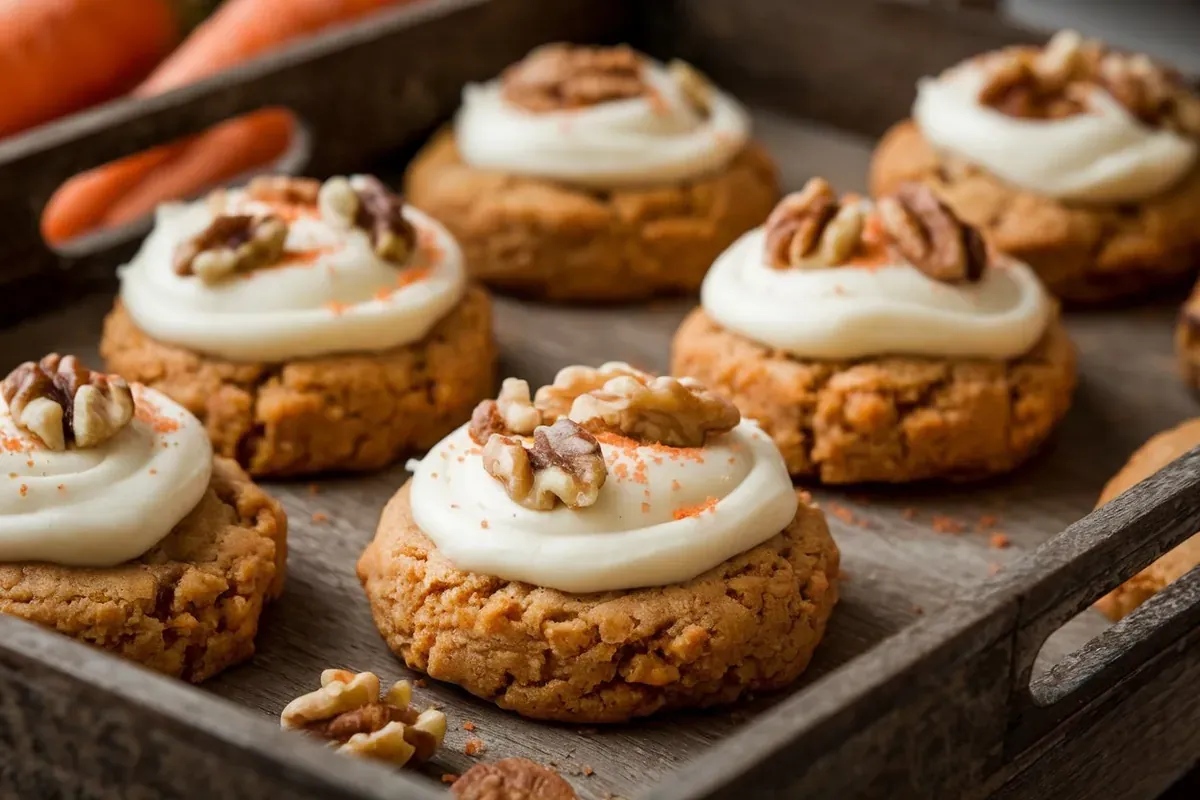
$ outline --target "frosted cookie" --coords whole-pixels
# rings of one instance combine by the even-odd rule
[[[471,421],[434,447],[385,509],[375,538],[357,568],[382,636],[408,665],[528,717],[578,722],[617,722],[671,708],[729,703],[748,691],[781,688],[800,676],[821,639],[837,596],[838,554],[822,513],[797,495],[775,445],[728,403],[692,381],[653,377],[614,362],[598,368],[567,367],[532,400],[526,382],[507,379],[498,399],[481,403]]]
[[[136,257],[122,269],[120,298],[105,324],[100,350],[110,369],[168,394],[203,421],[219,454],[239,461],[254,476],[281,476],[384,467],[405,452],[424,450],[468,417],[474,404],[492,391],[496,350],[492,334],[490,301],[483,291],[468,285],[461,252],[453,237],[432,218],[408,206],[372,177],[326,180],[258,178],[246,189],[217,192],[201,203],[165,205],[158,211],[155,228]]]
[[[1200,563],[1200,532],[1165,554],[1130,579],[1096,602],[1095,607],[1114,621],[1122,618],[1171,583],[1185,575]],[[1125,467],[1112,478],[1103,490],[1097,505],[1101,506],[1152,475],[1200,444],[1200,418],[1154,436],[1132,455]]]
[[[19,366],[0,385],[0,603],[0,612],[28,620],[167,674],[199,682],[252,655],[262,607],[282,591],[286,553],[286,519],[280,505],[254,485],[236,463],[214,455],[202,424],[188,411],[152,389],[88,370],[71,357],[51,356]]]
[[[775,439],[792,475],[831,483],[900,482],[931,478],[972,479],[1009,471],[1033,453],[1068,409],[1076,379],[1075,351],[1059,320],[1056,306],[1028,265],[991,255],[976,230],[962,222],[922,184],[907,184],[875,205],[852,196],[838,197],[826,181],[814,179],[801,191],[784,198],[763,227],[747,234],[716,260],[702,287],[702,305],[684,320],[673,341],[672,372],[698,379],[725,395]]]
[[[711,259],[764,216],[778,197],[776,168],[762,147],[752,141],[746,109],[681,61],[665,66],[626,47],[585,47],[554,43],[537,49],[492,82],[467,86],[453,128],[440,133],[416,157],[406,177],[406,193],[415,205],[440,219],[461,241],[472,275],[497,288],[526,295],[564,301],[625,300],[666,293],[695,292]]]
[[[911,119],[894,127],[879,144],[872,167],[872,190],[882,196],[908,180],[926,181],[966,222],[978,226],[999,249],[1031,265],[1056,295],[1072,303],[1113,302],[1181,281],[1200,265],[1200,168],[1196,160],[1200,127],[1200,102],[1177,74],[1142,55],[1122,53],[1068,31],[1057,34],[1044,48],[1016,47],[977,57],[920,83]]]

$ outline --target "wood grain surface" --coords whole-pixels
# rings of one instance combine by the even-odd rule
[[[814,492],[825,508],[844,557],[843,598],[809,672],[789,691],[718,712],[675,714],[636,724],[594,729],[531,723],[502,712],[451,687],[432,682],[416,691],[417,703],[440,703],[452,722],[445,748],[428,771],[460,773],[478,761],[519,755],[558,767],[584,798],[643,797],[662,779],[698,757],[763,711],[888,640],[905,636],[917,620],[978,597],[980,588],[1003,578],[1004,569],[1091,510],[1100,488],[1136,447],[1152,434],[1200,412],[1175,375],[1171,343],[1174,300],[1149,307],[1069,316],[1068,325],[1081,351],[1082,381],[1071,413],[1044,453],[1013,476],[972,486],[917,485]],[[373,533],[380,508],[407,476],[401,465],[378,474],[268,485],[283,501],[291,520],[289,577],[285,595],[266,614],[255,660],[207,683],[204,689],[275,719],[285,702],[316,685],[320,670],[332,666],[375,671],[386,680],[413,676],[387,650],[372,627],[365,598],[354,576],[354,563]],[[647,307],[561,308],[498,300],[498,329],[505,375],[518,375],[540,386],[562,365],[621,359],[655,370],[666,368],[668,339],[692,301],[664,301]],[[756,119],[758,132],[780,160],[786,186],[797,187],[810,175],[822,173],[842,189],[864,189],[868,149],[864,141],[762,112]],[[0,367],[54,351],[76,353],[95,365],[98,327],[112,297],[98,294],[70,310],[36,319],[0,333]],[[1032,672],[1036,675],[1109,627],[1097,612],[1086,610],[1051,637]],[[981,641],[1001,641],[1018,617],[997,611],[990,626],[976,625],[970,635]],[[464,754],[468,720],[487,747],[477,759]],[[1171,669],[1194,677],[1200,669],[1194,648]],[[1020,654],[999,648],[991,663],[1000,676]],[[994,547],[995,533],[1004,533],[1010,546]],[[1095,580],[1084,591],[1098,593]],[[1194,709],[1175,709],[1186,718]]]

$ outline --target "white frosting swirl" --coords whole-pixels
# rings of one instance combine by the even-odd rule
[[[1151,128],[1130,114],[1110,93],[1098,87],[1090,90],[1088,111],[1058,120],[1018,119],[982,104],[978,98],[987,76],[984,66],[970,62],[947,72],[938,78],[921,80],[912,115],[927,140],[937,149],[965,159],[1017,187],[1058,199],[1109,203],[1137,201],[1161,193],[1180,180],[1192,166],[1197,152],[1197,142],[1172,131]]]
[[[292,210],[284,262],[209,285],[196,276],[180,277],[171,264],[176,245],[204,230],[213,221],[213,212],[206,201],[189,204],[165,204],[158,209],[155,228],[131,263],[120,269],[122,303],[140,329],[158,340],[233,360],[274,362],[328,354],[360,351],[375,352],[419,341],[461,299],[466,281],[461,250],[451,235],[437,221],[406,205],[403,215],[417,228],[419,247],[412,264],[400,268],[377,257],[365,231],[331,226],[315,213]],[[229,213],[254,213],[272,209],[268,205],[248,200],[241,190],[229,192],[226,208]]]
[[[652,90],[649,96],[613,101],[579,109],[532,113],[504,100],[500,80],[464,87],[463,104],[455,122],[457,144],[464,161],[472,166],[600,188],[681,181],[720,169],[744,147],[749,134],[749,117],[742,106],[725,93],[713,90],[710,115],[703,119],[687,101],[676,82],[661,64],[648,60],[643,73]]]
[[[716,260],[702,284],[701,301],[708,316],[727,329],[802,358],[845,359],[895,354],[947,357],[1011,358],[1027,352],[1042,336],[1053,313],[1053,304],[1031,268],[1016,262],[993,263],[978,283],[949,284],[930,279],[908,263],[807,269],[775,269],[766,265],[764,255],[765,233],[761,227],[742,236]]]
[[[107,567],[138,558],[152,548],[197,506],[209,486],[213,454],[205,429],[193,415],[158,392],[136,384],[132,386],[137,407],[136,417],[115,436],[97,447],[56,451],[45,449],[38,440],[16,426],[5,403],[0,398],[0,562],[42,561],[71,566]]]
[[[533,511],[516,504],[482,466],[481,452],[463,426],[434,447],[421,462],[412,464],[411,502],[414,522],[459,569],[576,593],[659,586],[686,581],[781,532],[794,517],[799,502],[776,445],[753,423],[745,420],[738,427],[695,450],[637,445],[628,440],[600,437],[609,473],[595,505],[576,511],[560,505],[551,511]]]

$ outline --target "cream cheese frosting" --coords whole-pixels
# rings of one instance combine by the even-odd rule
[[[193,415],[158,392],[136,384],[131,387],[137,408],[135,418],[112,438],[95,447],[51,451],[14,423],[6,403],[0,398],[0,562],[40,561],[72,566],[107,567],[138,558],[152,548],[197,506],[210,484],[213,453],[203,427]]]
[[[704,448],[675,448],[642,444],[614,435],[598,435],[609,473],[595,505],[575,510],[560,505],[551,511],[537,511],[518,506],[483,468],[481,448],[471,440],[466,425],[448,436],[419,462],[410,462],[413,521],[459,569],[576,593],[629,589],[684,582],[779,533],[791,522],[799,503],[778,448],[753,422],[744,421],[728,433],[710,437]]]
[[[215,217],[211,204],[202,201],[189,204],[165,204],[157,211],[155,228],[135,258],[120,270],[121,301],[139,328],[155,339],[231,360],[273,362],[338,353],[385,350],[419,341],[458,303],[467,285],[462,255],[456,240],[437,221],[406,205],[402,214],[418,231],[418,249],[411,263],[401,268],[378,257],[365,231],[329,224],[314,209],[285,209],[291,217],[283,262],[208,285],[198,277],[177,275],[172,262],[176,246],[206,229]],[[251,214],[279,210],[248,198],[242,190],[226,194],[225,213]]]
[[[1109,93],[1098,86],[1090,89],[1088,111],[1065,118],[1048,120],[1015,118],[981,103],[978,96],[988,77],[984,65],[971,61],[934,78],[921,80],[913,112],[914,121],[934,148],[974,163],[1014,186],[1057,199],[1106,203],[1133,202],[1159,194],[1180,180],[1191,169],[1197,154],[1197,142],[1174,131],[1151,128],[1136,118]]]
[[[889,355],[952,357],[1012,358],[1029,351],[1042,336],[1053,314],[1053,304],[1034,272],[1024,264],[1002,259],[987,269],[979,283],[948,284],[931,279],[909,264],[891,263],[807,269],[774,269],[764,259],[765,232],[761,227],[742,236],[716,260],[702,284],[701,301],[705,312],[721,326],[758,342],[803,358],[844,359]]]
[[[745,146],[749,133],[749,118],[744,108],[730,96],[716,89],[712,93],[710,114],[706,119],[693,108],[664,66],[647,58],[643,73],[651,91],[647,96],[618,100],[579,109],[530,113],[503,98],[500,80],[465,86],[462,107],[454,123],[459,152],[467,165],[600,188],[683,181],[721,168]]]

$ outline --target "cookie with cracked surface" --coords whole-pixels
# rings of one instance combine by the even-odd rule
[[[1061,201],[1016,188],[976,166],[941,157],[911,120],[895,125],[881,140],[872,159],[870,182],[872,193],[882,197],[906,181],[919,181],[933,186],[941,197],[965,221],[978,227],[994,246],[1033,267],[1052,292],[1069,304],[1099,304],[1131,299],[1185,281],[1200,265],[1200,165],[1193,166],[1184,178],[1167,191],[1134,204],[1086,204]]]
[[[219,457],[214,459],[210,486],[197,507],[173,528],[170,534],[139,559],[109,568],[68,567],[44,563],[0,563],[0,612],[25,619],[166,674],[198,683],[253,655],[260,615],[265,604],[281,594],[285,572],[287,521],[281,506],[254,484],[236,463]]]
[[[491,301],[483,290],[471,287],[460,302],[420,341],[377,353],[343,354],[300,359],[280,364],[238,362],[217,358],[155,340],[139,329],[119,301],[106,319],[100,350],[110,370],[166,393],[204,422],[217,453],[238,460],[252,475],[280,477],[340,470],[370,470],[385,466],[404,454],[427,448],[468,417],[474,404],[493,389],[496,349],[491,330]]]
[[[822,513],[802,499],[793,521],[777,535],[686,582],[660,587],[579,595],[457,569],[413,521],[408,484],[395,495],[384,510],[376,536],[357,566],[378,627],[388,644],[410,667],[455,684],[502,707],[532,718],[582,723],[619,722],[673,708],[709,706],[733,701],[749,691],[776,689],[791,683],[805,668],[823,634],[836,599],[839,556]]]
[[[877,357],[854,360],[805,360],[760,344],[720,326],[699,308],[687,317],[675,335],[672,348],[672,374],[695,377],[730,398],[747,417],[757,420],[780,447],[792,476],[818,479],[824,483],[901,482],[935,478],[967,481],[1010,471],[1033,454],[1068,410],[1076,380],[1076,352],[1062,324],[1054,319],[1041,341],[1029,353],[1009,361],[912,357]]]
[[[1181,310],[1176,335],[1177,350],[1180,366],[1184,380],[1194,390],[1200,393],[1200,286],[1199,284]]]
[[[472,167],[464,161],[452,131],[442,131],[416,156],[406,176],[405,194],[415,206],[438,218],[458,239],[473,277],[493,287],[515,294],[558,301],[625,301],[667,294],[696,292],[712,260],[741,234],[760,223],[780,195],[775,164],[760,145],[751,142],[721,170],[674,184],[601,190],[577,188],[562,183]]]
[[[1185,575],[1200,563],[1200,532],[1165,554],[1095,603],[1096,608],[1114,621],[1122,618],[1174,581]],[[1106,485],[1096,506],[1102,506],[1200,444],[1200,419],[1194,419],[1153,437],[1134,453],[1124,467]]]

